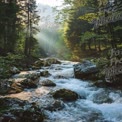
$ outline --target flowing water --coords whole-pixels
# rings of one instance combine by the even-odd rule
[[[76,92],[77,93],[81,96],[77,101],[73,102],[66,102],[62,104],[64,104],[64,108],[60,110],[50,112],[52,111],[45,110],[45,114],[47,115],[47,120],[46,118],[45,122],[122,122],[122,91],[120,90],[108,89],[102,88],[98,88],[94,86],[93,86],[91,81],[85,81],[74,78],[73,66],[74,62],[64,61],[62,61],[62,64],[54,64],[49,67],[43,67],[45,68],[39,70],[48,70],[51,75],[52,76],[46,77],[40,77],[40,82],[44,79],[49,79],[56,83],[56,87],[44,87],[39,84],[38,87],[39,88],[28,90],[27,89],[21,93],[9,95],[9,97],[16,97],[24,100],[28,100],[31,102],[35,102],[39,105],[42,106],[46,106],[52,102],[54,101],[54,99],[50,97],[48,93],[55,90],[63,88],[69,89]]]

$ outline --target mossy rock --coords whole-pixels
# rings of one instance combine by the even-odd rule
[[[55,99],[59,98],[63,100],[64,101],[74,101],[78,99],[78,94],[73,91],[66,89],[60,89],[56,91],[53,93],[53,96]]]
[[[50,66],[52,64],[60,64],[62,63],[55,58],[48,58],[46,59],[40,59],[34,63],[34,64],[33,68],[37,68],[37,69],[42,67],[45,66]]]
[[[38,85],[39,78],[35,80],[28,79],[28,80],[21,83],[21,86],[22,84],[24,88],[37,88],[37,83]]]
[[[56,84],[52,81],[48,79],[41,81],[40,85],[41,84],[43,86],[56,86]]]
[[[50,75],[51,74],[47,71],[41,71],[40,74],[40,76],[44,76],[45,77]]]

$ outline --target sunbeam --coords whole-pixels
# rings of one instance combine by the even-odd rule
[[[56,6],[60,6],[61,5],[63,0],[36,0],[38,4],[39,3],[44,4],[44,5],[48,5],[53,7]]]

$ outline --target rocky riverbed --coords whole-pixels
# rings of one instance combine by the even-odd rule
[[[95,65],[90,63],[87,61],[82,65],[77,62],[63,61],[54,60],[56,59],[51,60],[47,60],[39,61],[35,62],[34,66],[32,67],[31,71],[24,71],[12,76],[10,79],[6,79],[6,83],[3,88],[3,85],[0,90],[1,95],[0,98],[0,122],[58,122],[122,122],[122,93],[121,89],[115,89],[110,87],[108,88],[104,87],[98,88],[90,79],[91,74],[94,80],[95,75],[98,71]]]

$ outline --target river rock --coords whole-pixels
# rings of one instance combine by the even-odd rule
[[[93,87],[94,86],[102,88],[109,88],[120,89],[121,91],[122,87],[122,82],[121,81],[117,82],[119,81],[113,82],[108,82],[104,81],[100,82],[97,81],[93,83]]]
[[[7,79],[0,79],[0,94],[4,94],[9,93],[7,92],[11,89],[10,88],[11,83],[7,81],[9,80]]]
[[[22,78],[26,80],[21,81],[20,84],[25,88],[36,88],[39,81],[40,76],[40,72],[32,71],[25,71],[27,72],[22,72],[18,74],[13,76],[13,78],[20,79],[18,78]]]
[[[56,99],[59,98],[63,100],[64,101],[74,101],[78,99],[78,94],[73,91],[66,89],[60,89],[58,90],[53,93],[52,93],[54,98]]]
[[[10,94],[19,93],[23,91],[25,89],[23,87],[18,85],[15,83],[14,82],[11,86],[11,88],[8,92],[8,94]]]
[[[83,117],[85,121],[85,122],[108,122],[108,121],[105,121],[102,115],[101,111],[98,110],[96,110],[94,108],[89,108],[89,110],[87,110],[87,112],[84,117]],[[110,122],[110,121],[109,122]]]
[[[4,79],[2,80],[1,78],[0,83],[0,94],[12,94],[21,92],[25,89],[23,88],[36,88],[38,84],[39,80],[39,78],[35,79],[34,76],[31,80],[31,78],[19,78],[15,77],[17,78]]]
[[[56,86],[56,84],[52,81],[48,79],[41,81],[40,85],[41,84],[43,86]]]
[[[24,101],[17,99],[13,98],[15,99],[11,98],[0,98],[0,102],[2,106],[0,106],[0,111],[2,111],[1,115],[0,113],[1,119],[0,117],[0,122],[43,122],[44,118],[44,115],[42,111],[36,104],[30,103],[26,101]]]
[[[22,71],[21,73],[14,75],[13,74],[13,78],[25,78],[34,80],[40,77],[40,72],[34,71]]]
[[[0,94],[5,94],[18,93],[23,91],[24,90],[23,86],[21,86],[20,82],[21,80],[21,82],[25,80],[26,79],[23,79],[19,80],[19,82],[17,78],[16,80],[14,79],[3,79],[5,80],[1,80],[0,83]]]
[[[63,102],[59,100],[56,100],[54,101],[45,107],[44,108],[45,110],[54,111],[60,110],[64,108],[64,106]]]
[[[11,73],[14,74],[20,73],[20,70],[14,66],[15,67],[11,67],[10,70]]]
[[[104,91],[102,91],[93,95],[93,102],[98,103],[96,104],[108,103],[112,103],[113,102],[111,98],[110,99],[109,94],[106,90],[106,92]]]
[[[24,88],[36,88],[39,81],[39,77],[38,79],[32,80],[33,79],[28,79],[22,82],[21,85],[23,85]]]
[[[46,60],[47,64],[51,65],[52,64],[61,64],[61,63],[58,59],[54,58],[47,58]]]
[[[44,67],[45,60],[41,59],[37,61],[36,61],[33,66],[32,68],[36,69],[40,69],[43,65]]]
[[[52,64],[60,64],[61,62],[55,58],[47,58],[45,59],[40,59],[34,63],[33,68],[38,68],[36,69],[40,68],[44,66],[50,66]]]
[[[46,77],[50,75],[51,74],[47,71],[41,71],[40,74],[40,76],[42,76]]]
[[[95,79],[96,78],[95,74],[98,73],[99,70],[98,69],[95,64],[94,64],[91,62],[87,60],[86,60],[81,63],[75,64],[74,67],[74,72],[75,78],[84,79],[90,79],[88,80]]]

